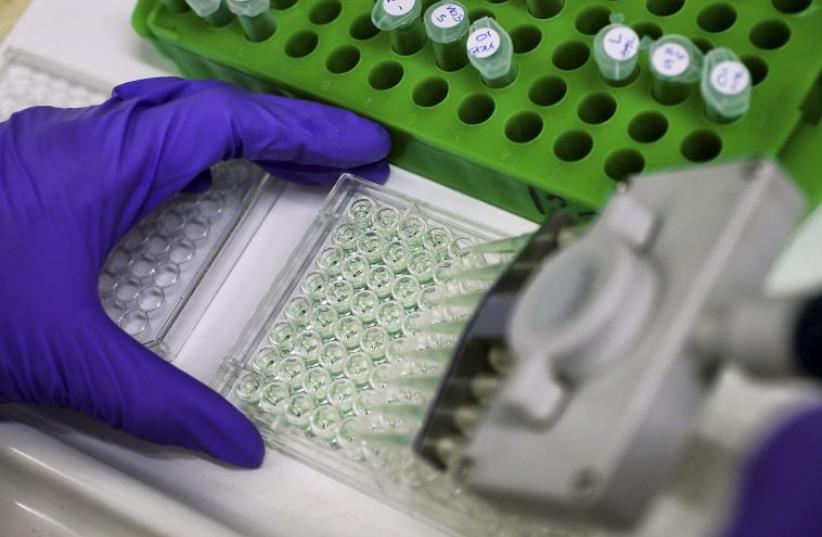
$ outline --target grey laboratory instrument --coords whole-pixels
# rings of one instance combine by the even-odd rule
[[[822,377],[822,300],[809,297],[774,299],[763,295],[764,279],[802,216],[804,199],[778,166],[765,160],[675,170],[636,178],[618,190],[594,225],[563,247],[563,230],[578,229],[570,217],[558,215],[534,236],[484,298],[463,333],[415,444],[415,450],[431,463],[447,470],[469,491],[498,506],[525,515],[584,521],[623,528],[638,523],[653,497],[678,462],[691,433],[689,428],[724,365],[734,364],[754,375],[776,377],[799,374]],[[473,410],[470,422],[456,419],[457,410]],[[480,398],[476,386],[479,379],[488,387]]]

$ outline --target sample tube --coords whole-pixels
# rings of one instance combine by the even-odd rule
[[[270,10],[270,0],[227,0],[230,11],[236,15],[248,40],[254,42],[261,42],[271,37],[276,32],[276,23],[273,15]]]
[[[483,80],[488,86],[497,88],[507,86],[516,78],[517,71],[513,61],[513,47],[511,39],[507,32],[493,18],[483,17],[470,26],[467,48],[469,60],[474,67],[479,71]]]
[[[225,3],[225,0],[187,0],[189,7],[200,17],[208,21],[212,26],[219,27],[227,25],[233,18]]]
[[[468,62],[465,44],[465,40],[469,29],[469,23],[465,9],[461,4],[454,2],[441,1],[432,5],[425,13],[424,20],[428,38],[432,42],[437,65],[445,71],[455,71],[465,66]]]
[[[410,55],[415,53],[423,47],[425,42],[425,29],[420,17],[422,6],[419,0],[378,0],[372,11],[372,21],[379,30],[389,32],[392,49],[400,55]]]
[[[639,58],[639,35],[629,27],[619,22],[613,22],[598,32],[594,40],[594,59],[599,67],[599,71],[605,81],[610,84],[616,86],[627,84],[636,71]]]
[[[615,22],[600,30],[595,37],[594,46],[594,58],[599,68],[602,77],[607,83],[617,86],[629,83],[637,70],[640,46],[640,39],[637,33],[629,27],[619,22]]]
[[[678,35],[667,35],[654,42],[649,49],[649,58],[653,81],[652,92],[655,99],[662,104],[675,104],[687,98],[691,85],[700,79],[702,70],[702,53],[688,38]]]
[[[705,56],[701,84],[701,92],[706,105],[706,113],[712,120],[723,123],[731,122],[743,116],[750,109],[752,86],[750,73],[745,65],[741,62],[733,51],[725,48],[719,48],[711,51]]]
[[[186,2],[186,0],[161,0],[162,4],[168,9],[174,12],[181,12],[188,11],[189,7]]]

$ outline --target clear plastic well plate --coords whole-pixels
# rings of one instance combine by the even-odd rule
[[[480,245],[504,238],[497,231],[348,175],[341,179],[292,257],[290,265],[277,278],[215,380],[213,385],[256,422],[270,444],[380,499],[453,532],[468,535],[567,535],[564,529],[533,525],[502,515],[457,488],[449,477],[430,468],[412,453],[411,445],[461,331],[481,297],[505,267],[505,257],[485,250]]]
[[[212,167],[212,187],[203,194],[179,194],[154,211],[125,235],[107,258],[99,279],[98,290],[103,305],[110,318],[133,337],[162,356],[173,360],[235,261],[239,251],[231,255],[222,252],[229,242],[247,242],[255,226],[249,223],[241,226],[251,208],[261,197],[263,189],[272,188],[264,171],[251,163],[243,161],[229,161]]]
[[[280,187],[271,183],[263,170],[247,162],[233,161],[216,165],[212,170],[213,186],[207,193],[196,195],[181,194],[155,210],[126,235],[109,255],[100,276],[98,291],[103,305],[110,318],[136,339],[167,359],[172,360],[199,319],[259,222],[259,218],[276,200]],[[33,106],[84,107],[103,103],[110,93],[104,84],[22,51],[8,49],[0,55],[0,121],[5,121],[14,113]],[[226,253],[230,242],[232,251]]]
[[[0,55],[0,122],[7,120],[13,113],[33,106],[48,106],[70,108],[90,106],[104,102],[110,93],[103,83],[80,76],[47,61],[21,51],[10,49]]]

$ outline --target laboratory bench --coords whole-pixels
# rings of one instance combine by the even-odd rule
[[[70,412],[7,406],[0,409],[0,536],[170,535],[328,536],[332,537],[448,535],[452,534],[397,502],[384,502],[372,491],[356,487],[275,449],[268,449],[262,469],[252,471],[230,468],[188,452],[147,445]],[[245,235],[230,251],[208,296],[197,306],[197,318],[174,351],[174,366],[209,384],[250,320],[276,274],[281,272],[324,204],[329,190],[281,183],[244,214]],[[695,436],[676,475],[658,499],[638,535],[700,536],[720,524],[731,496],[731,481],[750,444],[776,417],[814,396],[804,385],[766,386],[728,371],[699,419]],[[71,2],[33,0],[0,46],[0,63],[19,61],[85,88],[77,99],[102,95],[115,85],[136,79],[176,74],[176,68],[133,31],[129,23],[135,0],[75,0]],[[468,219],[487,224],[507,236],[533,231],[535,224],[399,168],[393,168],[386,187],[402,195],[445,208]],[[768,282],[774,292],[787,292],[822,284],[822,211],[808,217]],[[574,535],[607,535],[601,530],[580,528]]]

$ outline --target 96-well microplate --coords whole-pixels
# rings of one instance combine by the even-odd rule
[[[499,233],[349,176],[341,180],[294,255],[289,269],[279,276],[238,345],[234,360],[229,360],[215,384],[256,422],[272,444],[403,509],[425,517],[453,531],[471,535],[501,534],[504,528],[516,535],[565,535],[562,527],[541,528],[503,516],[486,504],[466,495],[446,476],[425,465],[411,452],[411,445],[460,334],[483,295],[506,265],[507,255],[477,251],[482,243],[502,238]],[[472,421],[465,411],[459,418],[464,422]],[[450,446],[442,446],[445,457]]]

